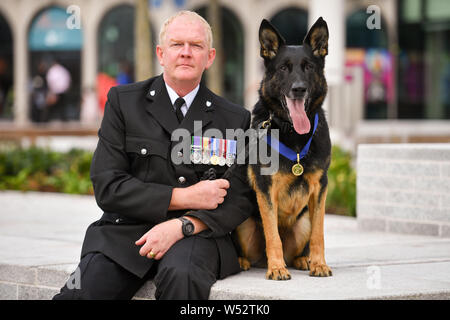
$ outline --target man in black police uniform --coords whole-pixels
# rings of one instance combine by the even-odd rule
[[[174,164],[171,159],[171,151],[175,143],[170,140],[174,129],[185,128],[194,136],[194,120],[201,121],[203,132],[211,127],[220,130],[225,138],[225,129],[248,129],[250,122],[250,113],[243,108],[215,95],[200,83],[204,70],[210,67],[215,57],[210,27],[205,20],[193,12],[182,11],[166,21],[161,30],[157,56],[164,70],[163,75],[142,82],[112,88],[108,94],[104,117],[99,132],[99,142],[92,161],[91,174],[97,203],[104,212],[102,218],[89,226],[84,240],[78,272],[81,277],[81,284],[73,289],[66,284],[53,299],[130,299],[147,279],[154,278],[157,299],[207,299],[212,285],[215,281],[240,271],[237,256],[229,233],[250,215],[253,208],[252,193],[243,175],[232,174],[228,180],[219,179],[228,167],[209,164]],[[211,167],[215,167],[219,180],[200,180],[204,171]]]

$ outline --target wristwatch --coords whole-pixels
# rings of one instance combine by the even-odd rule
[[[179,217],[178,219],[182,222],[182,232],[185,237],[188,237],[192,235],[194,231],[195,228],[193,223],[188,219],[183,217]]]

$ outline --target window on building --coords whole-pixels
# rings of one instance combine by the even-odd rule
[[[398,4],[398,32],[399,46],[398,69],[398,117],[402,119],[450,119],[450,2],[441,0],[400,0]]]
[[[357,10],[348,16],[346,22],[346,68],[361,68],[363,75],[363,82],[362,87],[364,99],[364,110],[363,115],[365,119],[386,119],[388,116],[388,106],[393,104],[394,100],[393,65],[393,58],[391,53],[388,49],[387,28],[384,19],[380,16],[380,29],[375,28],[369,29],[367,26],[367,21],[370,15],[365,8]]]
[[[240,105],[243,105],[244,77],[244,44],[243,29],[241,23],[234,13],[225,7],[221,7],[222,30],[223,30],[222,38],[223,68],[223,87],[224,91],[222,95],[229,100]],[[195,11],[207,20],[206,11],[206,7],[201,7]],[[202,81],[206,81],[207,75],[206,73],[202,80]]]
[[[30,116],[33,122],[45,122],[53,120],[67,121],[72,120],[79,120],[81,99],[80,84],[80,69],[82,41],[82,28],[68,28],[66,24],[70,16],[64,8],[53,6],[40,11],[31,22],[28,35],[28,44],[30,63],[30,87],[31,91],[30,104]]]
[[[106,97],[107,93],[112,86],[123,84],[131,83],[135,81],[135,56],[134,58],[135,28],[134,24],[135,18],[135,7],[128,5],[121,5],[113,8],[107,12],[101,21],[98,32],[98,64],[97,87],[99,102],[99,106],[103,111],[106,101]],[[156,38],[152,31],[152,48],[154,55],[153,67],[155,67],[155,48]]]
[[[0,13],[0,44],[1,42],[0,51],[0,120],[6,119],[11,120],[13,116],[13,44],[11,30],[5,18]]]
[[[308,15],[306,11],[301,9],[291,7],[293,8],[287,8],[280,11],[273,16],[270,21],[277,29],[286,41],[287,45],[301,45],[307,33],[308,25]]]

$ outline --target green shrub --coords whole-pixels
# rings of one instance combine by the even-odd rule
[[[92,152],[74,149],[66,153],[57,152],[40,148],[33,147],[28,149],[17,148],[0,151],[0,190],[45,191],[60,192],[78,194],[93,194],[93,190],[89,175],[90,164],[92,159]]]
[[[90,166],[92,159],[92,153],[84,150],[74,149],[66,153],[57,152],[40,148],[33,148],[25,149],[16,148],[7,150],[0,150],[0,190],[46,191],[76,194],[93,194],[93,189],[89,174]],[[332,159],[328,174],[328,192],[326,206],[326,213],[342,214],[356,216],[356,173],[351,164],[352,160],[351,154],[334,145],[332,152]]]
[[[337,146],[333,146],[332,151],[332,157],[330,167],[328,173],[328,191],[326,205],[326,212],[331,213],[348,215],[352,216],[356,216],[356,172],[352,166],[352,156],[350,153],[343,150]]]

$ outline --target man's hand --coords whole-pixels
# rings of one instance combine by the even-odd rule
[[[182,229],[182,222],[178,219],[172,219],[159,224],[155,226],[146,233],[138,240],[134,243],[137,245],[143,245],[139,252],[140,255],[157,260],[161,259],[165,253],[169,250],[171,246],[179,240],[183,238]],[[152,252],[153,256],[149,254]]]
[[[177,210],[188,209],[197,210],[201,209],[208,210],[216,209],[219,204],[223,203],[224,199],[227,194],[227,190],[230,186],[228,180],[222,179],[218,179],[214,180],[207,180],[201,181],[187,188],[173,188],[172,198],[170,203],[169,210]]]
[[[228,180],[222,179],[208,180],[201,181],[187,188],[174,188],[172,194],[169,210],[198,209],[212,210],[217,208],[219,204],[223,203],[224,199],[227,194],[227,190],[230,186]],[[137,245],[143,245],[139,252],[140,255],[157,260],[161,259],[174,243],[183,238],[181,221],[177,219],[172,219],[159,224],[155,226],[134,243]],[[193,217],[185,217],[193,222],[195,229],[194,234],[204,230],[208,227],[200,220]]]
[[[159,224],[155,226],[146,233],[138,240],[134,243],[137,245],[143,245],[139,252],[140,255],[157,260],[161,259],[171,246],[184,237],[182,231],[182,222],[178,219],[172,219]],[[185,217],[185,218],[190,220],[194,225],[194,235],[208,228],[202,221],[194,217]]]

